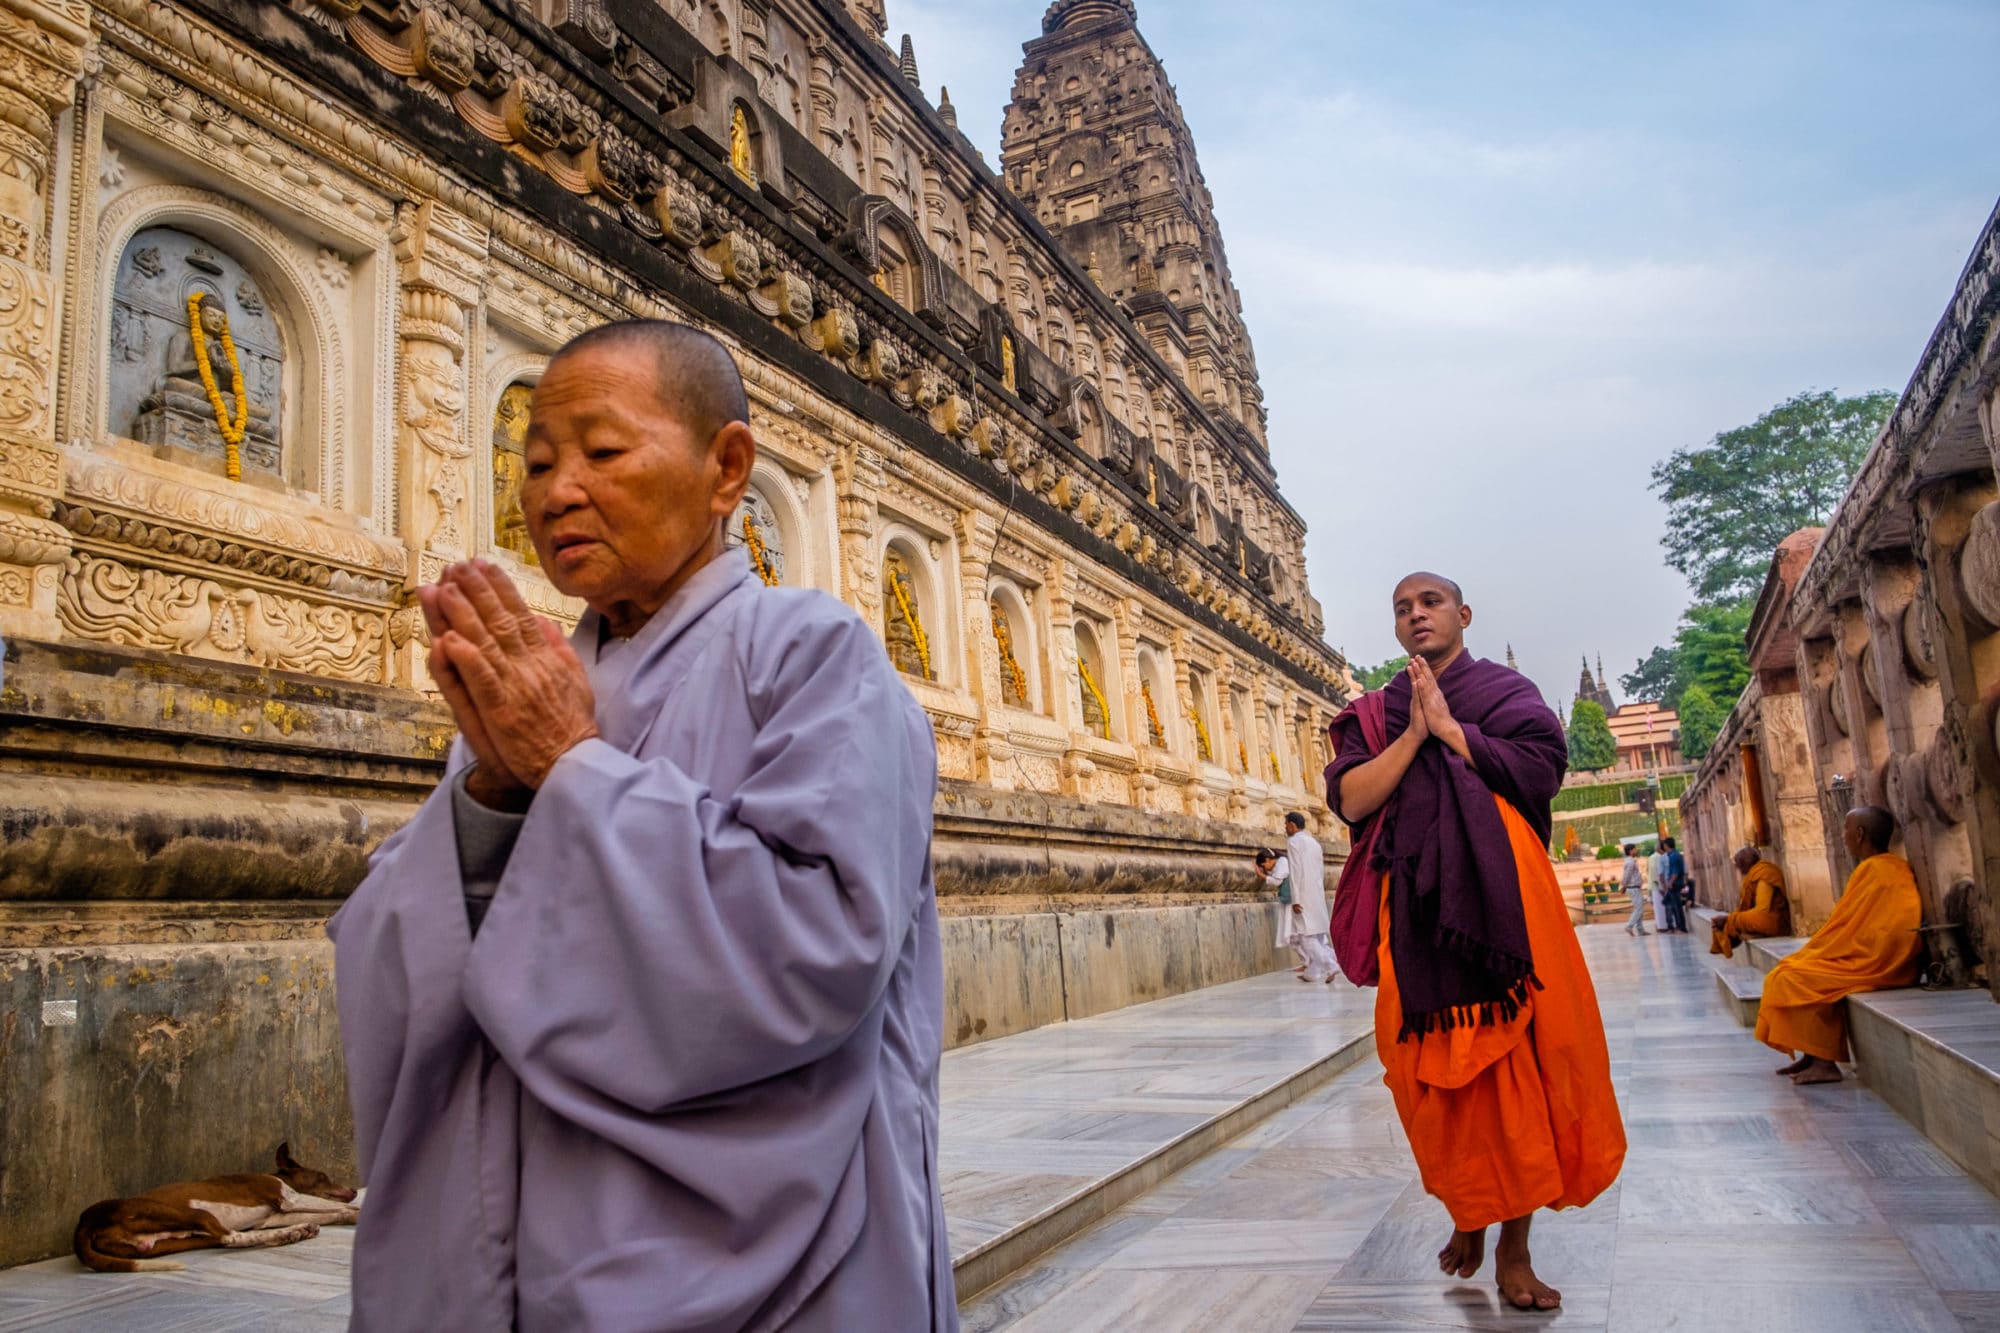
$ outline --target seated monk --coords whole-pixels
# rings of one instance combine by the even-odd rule
[[[1765,938],[1789,935],[1791,930],[1789,911],[1782,874],[1777,866],[1762,857],[1754,846],[1746,846],[1734,854],[1733,863],[1741,878],[1741,894],[1738,909],[1717,922],[1712,929],[1711,953],[1733,958],[1734,947],[1747,937]]]
[[[1831,917],[1804,947],[1779,963],[1766,977],[1755,1037],[1799,1059],[1776,1071],[1799,1084],[1831,1083],[1843,1078],[1836,1062],[1848,1059],[1845,1017],[1838,1001],[1852,993],[1909,986],[1918,978],[1922,948],[1918,931],[1923,913],[1920,897],[1907,861],[1886,851],[1896,832],[1890,813],[1869,805],[1848,812],[1842,829],[1845,845],[1857,864]]]

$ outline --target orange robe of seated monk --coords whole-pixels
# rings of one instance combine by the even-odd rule
[[[1788,1054],[1797,1051],[1829,1061],[1848,1059],[1845,1014],[1838,1002],[1848,994],[1913,985],[1920,971],[1922,902],[1909,866],[1902,857],[1881,853],[1859,863],[1830,919],[1804,946],[1777,964],[1766,976],[1755,1034],[1758,1040]]]
[[[1742,878],[1739,908],[1717,922],[1712,931],[1711,953],[1733,958],[1733,947],[1748,937],[1767,938],[1790,934],[1790,919],[1782,873],[1769,861],[1760,860]]]
[[[1496,797],[1518,868],[1527,930],[1540,991],[1531,988],[1515,1020],[1479,1026],[1462,1026],[1397,1040],[1403,1018],[1389,939],[1388,876],[1384,876],[1378,947],[1380,978],[1376,1016],[1377,1050],[1426,1189],[1444,1202],[1457,1229],[1470,1231],[1529,1214],[1537,1209],[1585,1206],[1616,1179],[1627,1144],[1609,1072],[1608,1051],[1597,1000],[1562,894],[1540,839],[1510,804]]]

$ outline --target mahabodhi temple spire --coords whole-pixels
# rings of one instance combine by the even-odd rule
[[[1138,30],[1133,0],[1058,0],[1045,13],[1042,36],[1028,43],[1003,124],[1002,177],[1077,262],[1103,275],[1103,284],[1204,402],[1239,423],[1262,449],[1266,417],[1254,357],[1195,146],[1164,67]]]

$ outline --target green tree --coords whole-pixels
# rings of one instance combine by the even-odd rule
[[[1678,663],[1673,647],[1664,646],[1655,648],[1647,658],[1637,663],[1633,672],[1620,676],[1620,684],[1627,697],[1635,700],[1660,701],[1670,708],[1674,705],[1669,701],[1677,696],[1680,688],[1677,675]]]
[[[1778,404],[1750,424],[1719,433],[1704,447],[1679,449],[1653,469],[1651,487],[1671,511],[1663,541],[1669,565],[1688,577],[1700,601],[1717,603],[1756,595],[1779,543],[1792,532],[1827,520],[1895,404],[1895,394],[1879,391],[1842,399],[1829,391],[1806,391]]]
[[[1746,638],[1755,602],[1745,600],[1718,604],[1698,604],[1688,609],[1676,636],[1674,648],[1680,692],[1675,703],[1681,702],[1688,690],[1698,685],[1706,690],[1714,704],[1726,711],[1740,694],[1750,677]]]
[[[1656,701],[1669,708],[1680,709],[1687,690],[1698,683],[1706,689],[1712,703],[1726,713],[1749,679],[1750,671],[1745,640],[1755,602],[1744,600],[1720,603],[1699,603],[1686,611],[1672,644],[1657,648],[1629,674],[1621,678],[1621,684],[1631,697]]]
[[[1689,760],[1699,760],[1705,757],[1712,747],[1725,721],[1727,715],[1703,685],[1696,683],[1689,686],[1682,695],[1678,712],[1680,728],[1680,749]]]
[[[1407,667],[1410,659],[1407,655],[1400,655],[1374,667],[1359,667],[1354,670],[1364,689],[1369,690],[1379,689],[1387,685],[1396,675]]]
[[[1578,699],[1574,705],[1568,731],[1570,766],[1574,770],[1591,772],[1609,769],[1616,761],[1616,744],[1602,706],[1590,700]]]

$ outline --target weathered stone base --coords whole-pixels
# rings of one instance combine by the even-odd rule
[[[222,923],[221,914],[194,906],[185,917],[188,933],[214,941],[0,949],[0,1139],[9,1149],[0,1166],[0,1266],[64,1253],[78,1213],[91,1203],[172,1181],[267,1167],[277,1143],[289,1140],[298,1158],[344,1178],[356,1173],[333,987],[333,957],[319,918]],[[962,1045],[1272,970],[1287,960],[1271,946],[1271,907],[1259,902],[1010,916],[957,916],[946,918],[947,1045]],[[227,941],[227,932],[255,929],[298,937]],[[166,923],[134,918],[127,930],[157,936]],[[103,929],[105,924],[73,919],[71,929]]]

